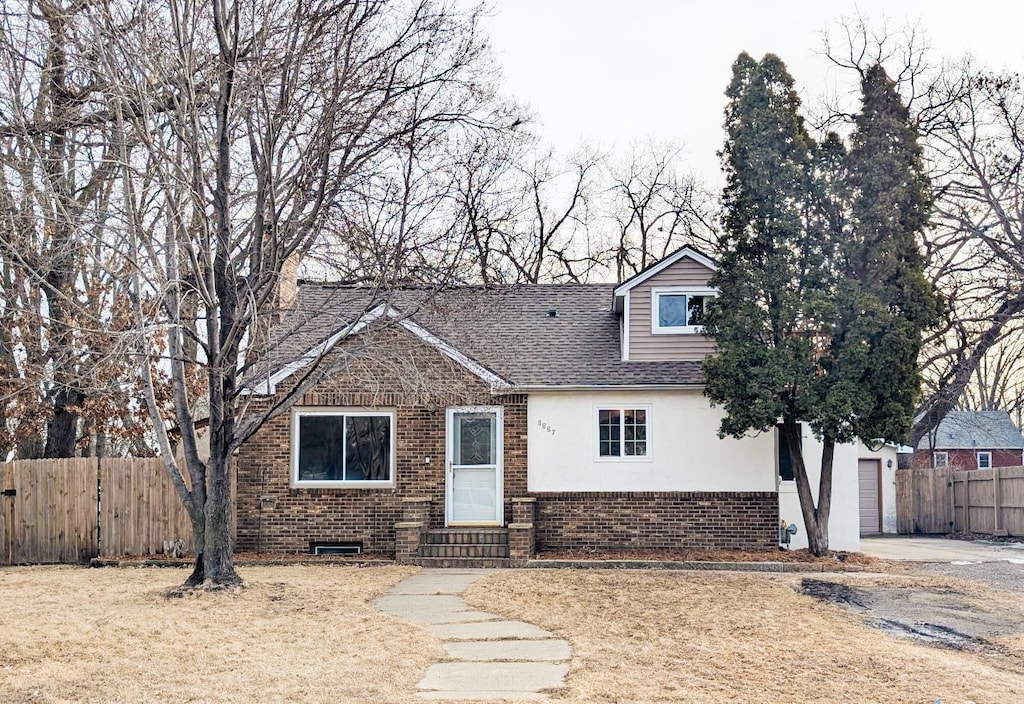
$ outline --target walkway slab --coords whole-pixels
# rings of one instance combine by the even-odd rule
[[[468,610],[468,606],[462,598],[454,594],[441,594],[431,595],[387,594],[378,598],[375,602],[375,609],[389,613],[399,614],[422,611],[436,611],[440,609],[446,609],[453,612]]]
[[[546,640],[517,640],[465,641],[449,642],[444,645],[445,651],[453,658],[466,661],[567,661],[571,658],[571,649],[566,641],[559,639],[548,639]]]
[[[458,691],[467,693],[467,698],[474,698],[473,692],[481,691],[498,692],[532,692],[563,687],[563,680],[570,666],[566,663],[507,662],[451,662],[437,664],[430,667],[419,685],[420,690]]]
[[[433,594],[462,594],[470,586],[484,576],[495,571],[483,569],[424,569],[419,573],[404,580],[390,590],[389,594],[407,594],[411,595],[420,594],[428,595]]]
[[[492,640],[515,639],[548,639],[553,637],[551,633],[536,626],[521,621],[498,620],[477,622],[427,625],[427,629],[432,633],[443,640]]]
[[[427,700],[459,701],[464,700],[547,700],[547,691],[564,687],[564,678],[568,671],[571,651],[568,641],[554,638],[550,632],[525,622],[507,619],[471,608],[461,597],[467,588],[492,570],[426,569],[396,585],[386,594],[376,600],[375,606],[379,611],[405,619],[421,626],[444,641],[447,654],[454,660],[430,666],[418,686],[417,697]]]

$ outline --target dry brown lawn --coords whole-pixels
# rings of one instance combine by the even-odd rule
[[[188,571],[168,569],[96,569],[61,567],[0,568],[0,700],[3,704],[75,702],[117,703],[174,702],[244,703],[271,702],[406,702],[428,665],[443,656],[439,642],[420,628],[373,611],[371,600],[416,569],[393,567],[256,567],[239,570],[250,586],[238,592],[210,593],[175,599],[163,598],[162,591],[183,581]]]
[[[478,607],[536,623],[571,641],[574,652],[567,688],[554,699],[593,702],[762,702],[775,704],[894,703],[992,704],[1024,702],[1024,638],[1010,635],[996,639],[1004,651],[994,656],[942,650],[870,629],[860,616],[798,593],[799,575],[641,571],[525,570],[491,575],[472,587],[466,599]],[[969,602],[1020,611],[1020,595],[994,592],[976,584],[900,575],[874,578],[874,583],[959,591]],[[872,584],[872,577],[853,575],[839,578]]]
[[[373,611],[370,601],[415,569],[395,567],[291,566],[242,568],[248,589],[166,600],[161,592],[185,579],[184,569],[0,568],[0,703],[113,702],[273,702],[392,703],[416,701],[414,688],[428,666],[444,657],[439,642],[420,628]],[[554,694],[552,699],[586,702],[649,702],[882,703],[947,704],[1024,702],[1024,636],[1018,633],[993,638],[1000,651],[989,655],[942,650],[891,636],[866,626],[862,617],[796,592],[800,575],[606,570],[521,570],[490,574],[471,589],[466,600],[484,609],[538,624],[571,641],[574,653],[567,689]],[[979,608],[1024,618],[1021,596],[941,577],[854,574],[829,578],[865,587],[906,587],[949,592]]]

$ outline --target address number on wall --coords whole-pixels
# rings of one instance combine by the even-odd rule
[[[553,436],[556,432],[555,428],[554,428],[542,420],[538,419],[537,423],[540,428]]]

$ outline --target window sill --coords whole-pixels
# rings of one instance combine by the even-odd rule
[[[594,462],[605,463],[633,463],[652,462],[654,457],[648,456],[613,456],[609,457],[605,456],[594,457]]]
[[[678,327],[654,327],[651,331],[653,335],[693,335],[704,334],[705,330],[705,326],[682,326]]]
[[[298,490],[307,489],[394,489],[396,485],[394,481],[292,481],[289,488]]]

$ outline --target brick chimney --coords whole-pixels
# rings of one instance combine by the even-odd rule
[[[298,253],[294,253],[283,262],[276,284],[267,309],[260,314],[253,327],[250,345],[246,355],[251,359],[255,359],[264,356],[272,328],[284,319],[286,311],[294,307],[297,299],[298,287],[298,274],[302,257]]]

